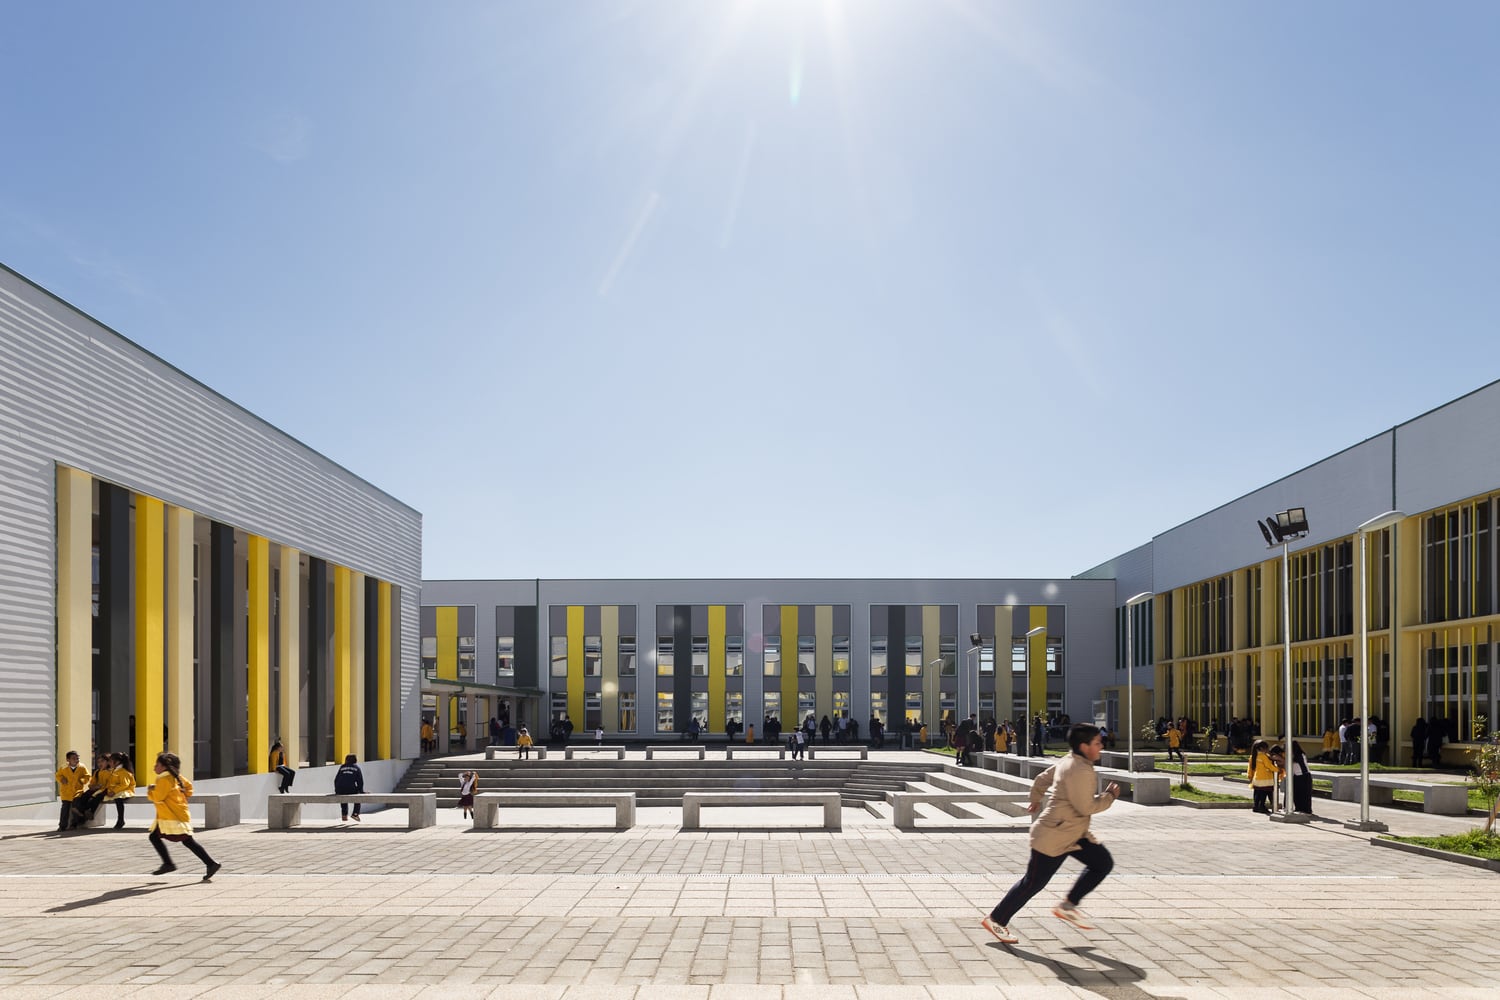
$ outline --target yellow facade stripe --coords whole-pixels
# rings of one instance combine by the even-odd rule
[[[940,658],[941,642],[941,605],[924,605],[922,611],[922,635],[923,639],[922,664],[923,720],[940,719],[941,707],[941,667],[933,667],[930,661]],[[955,713],[964,702],[960,698],[955,704]],[[972,710],[977,712],[977,706]]]
[[[166,680],[166,728],[168,733],[192,733],[194,729],[194,651],[193,640],[195,615],[193,568],[195,515],[184,508],[169,506],[166,510]],[[196,766],[192,739],[177,739],[173,750],[179,755],[182,775],[191,780]]]
[[[585,606],[567,606],[567,673],[568,715],[580,729],[585,723],[584,710],[585,679],[583,670]]]
[[[709,605],[708,614],[709,667],[708,672],[708,717],[705,724],[708,732],[723,732],[725,723],[726,667],[725,645],[727,612],[725,605]]]
[[[302,664],[300,634],[301,578],[300,553],[295,549],[282,544],[279,557],[280,566],[278,628],[279,639],[278,730],[274,738],[283,742],[289,764],[295,768],[301,761],[300,700]]]
[[[834,719],[833,688],[833,609],[831,605],[817,605],[814,609],[814,630],[815,642],[814,665],[815,673],[814,682],[816,711],[819,717],[826,714]]]
[[[60,763],[69,750],[85,756],[89,753],[91,738],[92,672],[92,478],[77,470],[58,465],[57,470],[57,711],[57,759]]]
[[[361,760],[366,759],[369,752],[366,734],[366,656],[373,655],[373,650],[366,650],[366,605],[365,574],[350,570],[350,577],[350,700],[350,752],[358,755]]]
[[[1047,641],[1049,637],[1045,632],[1031,638],[1028,643],[1027,656],[1027,665],[1030,688],[1030,699],[1033,714],[1047,715],[1047,702],[1046,698],[1047,684]],[[1048,607],[1043,605],[1031,605],[1029,611],[1029,629],[1048,625]]]
[[[779,718],[785,729],[801,719],[798,704],[799,622],[799,607],[795,605],[781,605],[781,703]]]
[[[136,766],[138,784],[153,780],[155,755],[163,750],[165,640],[164,605],[165,598],[164,505],[161,500],[137,494],[135,500],[135,604]],[[178,732],[173,735],[180,742],[191,739],[191,735]]]
[[[270,745],[269,721],[270,711],[270,556],[268,539],[254,534],[247,536],[248,662],[247,688],[248,764],[250,773],[267,773]]]
[[[437,678],[442,679],[457,680],[457,646],[458,610],[456,606],[440,606],[435,609],[436,618],[437,664]]]
[[[350,570],[346,567],[334,565],[334,633],[333,708],[334,762],[339,765],[352,750],[351,715],[352,711],[350,622],[351,586]]]
[[[379,621],[378,630],[377,691],[378,751],[380,759],[393,759],[391,680],[391,656],[392,652],[391,633],[393,616],[392,601],[393,594],[391,584],[383,580],[378,583],[378,607]]]
[[[612,732],[619,732],[619,605],[609,605],[600,607],[601,673],[601,709],[604,728]]]

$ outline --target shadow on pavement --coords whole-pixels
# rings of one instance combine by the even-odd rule
[[[108,891],[96,897],[77,900],[47,909],[45,913],[62,913],[115,901],[149,894],[190,884],[197,884],[196,880],[192,883],[180,881],[165,884],[157,883]]]
[[[1178,997],[1160,996],[1147,992],[1135,983],[1145,979],[1147,973],[1140,968],[1098,953],[1096,947],[1091,945],[1068,947],[1066,951],[1090,961],[1092,965],[1075,965],[1040,954],[997,942],[990,942],[988,946],[994,949],[1006,951],[1025,961],[1044,966],[1052,970],[1060,981],[1095,993],[1110,1000],[1186,1000]]]

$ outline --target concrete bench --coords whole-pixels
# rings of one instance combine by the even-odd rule
[[[565,750],[565,759],[570,760],[574,758],[575,753],[613,753],[617,759],[624,760],[626,755],[626,748],[622,745],[603,745],[599,744],[589,745],[580,744],[575,746],[569,745]]]
[[[499,829],[499,807],[613,807],[615,811],[614,829],[625,830],[634,827],[636,797],[634,792],[529,792],[516,791],[480,793],[474,797],[473,829]]]
[[[1053,758],[1021,756],[1007,753],[982,752],[977,755],[980,768],[1030,779],[1053,765],[1057,759]]]
[[[491,745],[486,747],[485,756],[487,760],[496,760],[503,754],[508,756],[513,755],[519,758],[521,756],[519,748],[513,746]],[[546,746],[533,745],[528,751],[535,755],[538,760],[546,760],[548,753]]]
[[[1165,805],[1171,802],[1171,778],[1164,774],[1148,774],[1096,767],[1098,787],[1101,792],[1110,782],[1118,783],[1124,791],[1128,791],[1130,801],[1140,805]]]
[[[816,791],[758,792],[684,792],[682,796],[683,830],[701,830],[700,811],[702,807],[739,807],[759,809],[768,806],[823,806],[822,830],[841,831],[841,798],[837,791],[820,792]]]
[[[997,810],[1009,816],[1026,816],[1029,794],[1020,792],[942,791],[938,792],[888,791],[885,796],[893,808],[893,823],[898,830],[916,831],[916,805],[929,803],[952,815],[959,815],[959,807],[965,804],[973,804]],[[1022,829],[1029,829],[1029,821]]]
[[[690,753],[695,754],[697,759],[702,760],[706,759],[706,748],[700,744],[687,743],[679,745],[668,745],[646,746],[645,751],[646,760],[652,760],[655,754],[660,753],[670,754],[675,753]]]
[[[195,824],[195,829],[210,830],[238,825],[241,821],[239,793],[195,793],[189,799],[189,806],[196,804],[203,806],[204,822],[200,825]],[[112,803],[102,802],[87,824],[91,828],[112,826],[118,813]],[[152,808],[154,817],[154,805],[147,796],[145,788],[141,788],[127,803],[140,803]]]
[[[806,748],[806,755],[808,759],[815,759],[818,752],[822,753],[836,759],[842,754],[857,754],[859,760],[868,760],[869,749],[867,746],[847,745],[841,746],[831,745],[816,749],[810,745]]]
[[[435,826],[437,810],[435,793],[364,793],[347,795],[329,794],[272,794],[267,797],[267,829],[284,830],[301,825],[301,807],[306,804],[320,805],[347,803],[394,805],[408,809],[408,830]]]
[[[1462,784],[1446,784],[1422,782],[1372,776],[1369,781],[1370,787],[1369,800],[1372,805],[1390,805],[1394,800],[1393,791],[1400,790],[1422,793],[1424,812],[1443,815],[1465,815],[1468,809],[1467,787]],[[1357,773],[1337,773],[1332,775],[1332,798],[1339,801],[1358,802],[1361,796],[1360,777]]]
[[[733,760],[736,754],[747,755],[760,755],[774,753],[780,759],[785,759],[787,750],[784,745],[768,743],[764,744],[749,744],[728,746],[725,750],[726,760]]]
[[[1105,767],[1122,770],[1129,770],[1129,753],[1122,751],[1103,751],[1100,756],[1099,764]],[[1135,754],[1134,770],[1139,772],[1156,770],[1154,751],[1138,747]]]

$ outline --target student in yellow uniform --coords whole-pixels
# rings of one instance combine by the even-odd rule
[[[1169,723],[1165,733],[1167,744],[1167,761],[1170,762],[1175,753],[1180,762],[1186,763],[1181,750],[1182,734],[1175,723]]]
[[[90,781],[90,774],[87,768],[81,765],[79,755],[76,751],[68,751],[65,756],[65,764],[55,773],[55,779],[58,784],[61,803],[58,831],[63,832],[70,828],[74,799],[84,791]]]
[[[424,718],[420,729],[421,749],[423,753],[431,752],[434,748],[434,730],[431,721]]]
[[[74,797],[70,820],[72,828],[81,828],[86,827],[107,795],[107,785],[109,778],[109,772],[113,766],[113,758],[111,754],[104,753],[96,756],[94,763],[95,769],[86,789]]]
[[[1276,783],[1282,772],[1273,759],[1268,743],[1264,740],[1256,740],[1252,746],[1251,755],[1247,770],[1247,776],[1253,790],[1253,808],[1255,812],[1269,815],[1271,811],[1270,801]]]
[[[517,738],[518,758],[529,758],[530,751],[533,745],[533,741],[526,726],[522,726]]]
[[[187,799],[192,795],[192,783],[180,775],[180,760],[176,754],[161,752],[156,758],[154,770],[158,777],[148,793],[156,808],[156,817],[149,832],[148,839],[161,858],[163,864],[152,874],[163,875],[175,871],[176,867],[168,854],[164,841],[170,840],[182,843],[206,865],[206,873],[201,881],[208,882],[221,867],[194,839]]]
[[[278,792],[284,794],[288,792],[295,779],[296,771],[289,766],[284,746],[281,741],[276,741],[270,751],[268,764],[270,770],[278,774],[280,778]]]
[[[127,801],[134,796],[136,784],[129,756],[121,751],[112,755],[113,766],[110,771],[105,801],[115,803],[117,820],[113,828],[117,830],[124,828],[124,808]]]
[[[998,753],[1007,753],[1009,745],[1009,734],[1007,728],[1003,724],[997,725],[994,736],[994,750]]]

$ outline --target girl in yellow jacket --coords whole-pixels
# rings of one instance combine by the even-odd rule
[[[523,726],[520,730],[517,740],[518,758],[529,758],[530,751],[533,746],[533,741],[527,728]]]
[[[114,766],[109,772],[107,788],[106,802],[114,802],[118,814],[114,829],[124,829],[124,808],[127,801],[134,796],[136,785],[134,775],[128,755],[122,752],[116,752],[112,757]]]
[[[158,777],[148,793],[156,808],[156,818],[152,824],[148,838],[162,860],[162,865],[152,874],[161,875],[174,871],[176,866],[169,857],[164,841],[170,840],[182,843],[206,865],[206,872],[202,880],[207,883],[221,867],[194,839],[188,804],[192,791],[192,783],[180,775],[180,760],[176,754],[164,752],[157,755],[154,770]]]
[[[1247,776],[1252,787],[1254,800],[1253,808],[1256,813],[1271,814],[1270,802],[1276,782],[1283,772],[1271,755],[1269,746],[1265,740],[1256,740],[1253,745],[1247,771]]]

